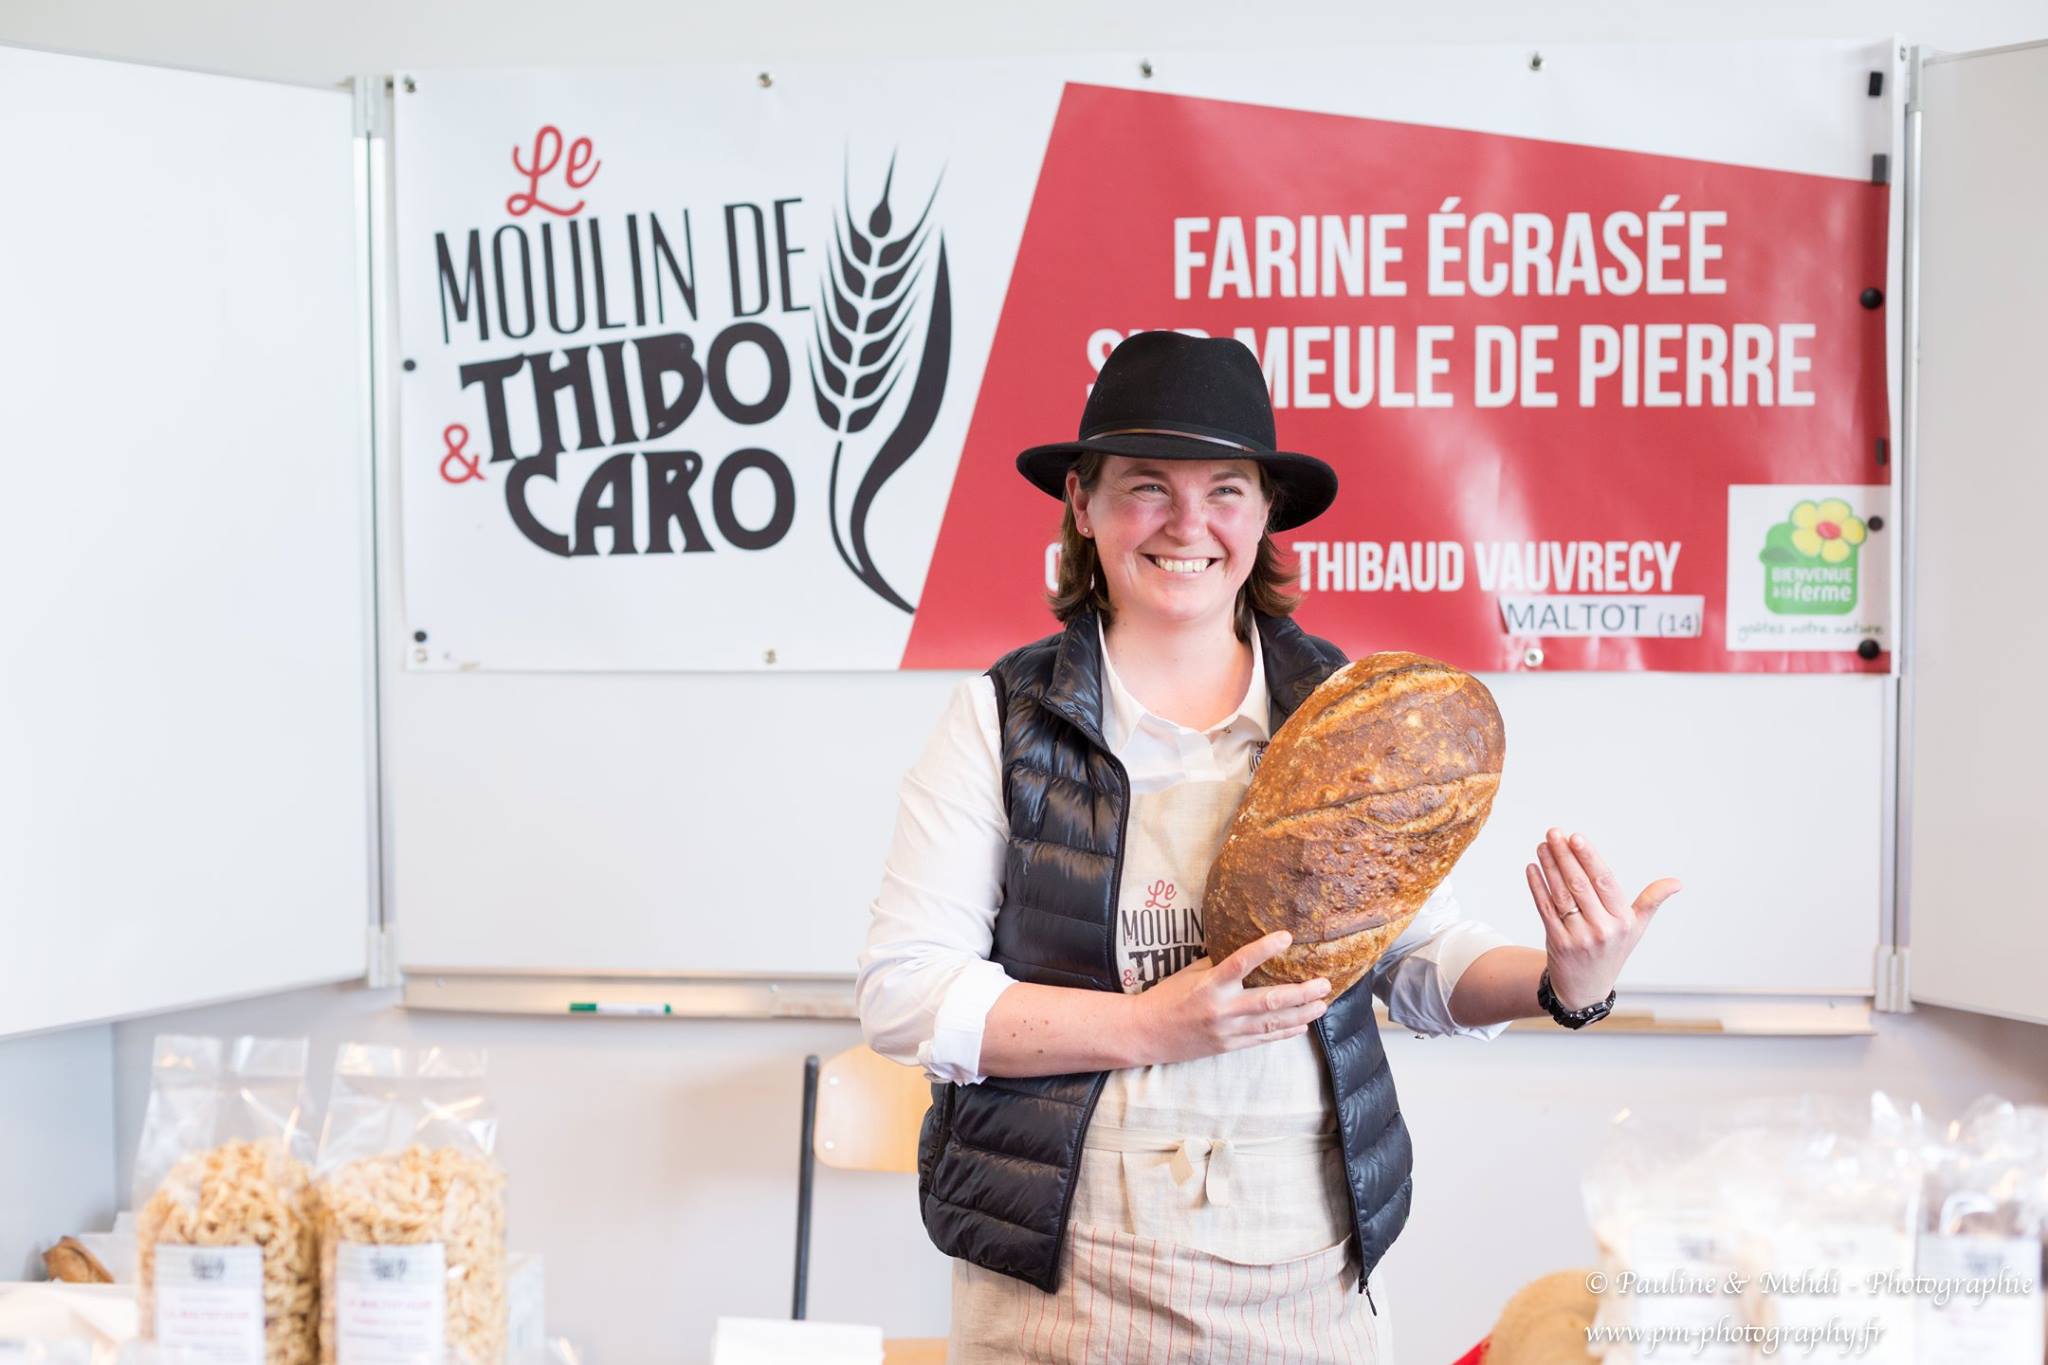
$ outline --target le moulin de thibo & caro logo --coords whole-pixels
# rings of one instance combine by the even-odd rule
[[[796,244],[805,195],[724,202],[712,216],[685,208],[636,208],[617,215],[595,211],[603,160],[590,137],[568,138],[551,123],[511,151],[516,178],[499,223],[434,232],[442,346],[525,342],[539,331],[574,343],[465,360],[453,388],[427,401],[471,413],[442,427],[438,477],[449,486],[500,484],[505,516],[536,549],[560,557],[770,551],[792,531],[798,497],[823,499],[834,550],[849,572],[880,600],[908,614],[915,609],[875,563],[868,531],[884,487],[925,445],[943,398],[951,363],[952,305],[945,241],[932,214],[942,170],[913,219],[897,208],[896,157],[892,152],[869,210],[855,212],[850,151],[823,250]],[[708,461],[685,427],[704,399],[731,425],[760,429],[754,440]],[[554,504],[534,481],[558,481],[567,451],[598,452],[577,493],[573,518],[540,510]],[[792,341],[803,350],[812,403],[796,402]],[[520,450],[511,419],[515,408],[532,411],[534,436]],[[489,450],[472,453],[470,424],[480,406]]]

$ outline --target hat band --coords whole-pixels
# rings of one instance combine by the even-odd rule
[[[1084,441],[1099,439],[1103,437],[1136,434],[1159,434],[1206,442],[1256,455],[1271,455],[1273,451],[1214,436],[1167,428],[1151,428],[1135,427],[1098,431],[1086,433],[1079,438]]]

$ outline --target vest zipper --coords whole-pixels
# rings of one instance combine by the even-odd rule
[[[1356,1191],[1352,1183],[1349,1150],[1344,1138],[1342,1096],[1335,1093],[1337,1071],[1331,1056],[1331,1046],[1328,1030],[1328,1013],[1316,1020],[1313,1028],[1322,1045],[1327,1072],[1330,1076],[1339,1120],[1339,1146],[1345,1173],[1347,1200],[1352,1211],[1354,1233],[1359,1243],[1362,1272],[1359,1291],[1367,1296],[1370,1308],[1372,1304],[1363,1269],[1365,1247],[1362,1220],[1359,1215]],[[1371,1309],[1376,1317],[1376,1306]]]
[[[1117,989],[1115,921],[1115,899],[1119,899],[1131,795],[1127,770],[1118,758],[1103,745],[1102,750],[1112,763],[1121,783],[1123,799],[1119,817],[1119,833],[1111,887],[1113,900],[1111,918],[1106,936],[1106,963],[1113,989]],[[1077,1133],[1076,1157],[1063,1198],[1055,1247],[1054,1273],[1056,1278],[1059,1250],[1065,1239],[1073,1200],[1077,1192],[1081,1149],[1085,1144],[1085,1134],[1106,1084],[1108,1071],[1097,1072],[1082,1113],[1080,1127]]]
[[[1104,753],[1110,760],[1118,776],[1122,789],[1122,802],[1119,814],[1119,833],[1111,887],[1112,897],[1112,911],[1105,938],[1106,964],[1113,989],[1120,989],[1117,967],[1116,914],[1117,904],[1120,900],[1121,878],[1126,846],[1129,810],[1132,798],[1127,770],[1119,758],[1104,746]]]

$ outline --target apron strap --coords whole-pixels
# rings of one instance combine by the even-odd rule
[[[1199,1177],[1207,1202],[1221,1207],[1230,1204],[1233,1195],[1237,1160],[1240,1153],[1263,1155],[1309,1155],[1336,1148],[1338,1136],[1333,1132],[1316,1134],[1296,1133],[1257,1138],[1213,1137],[1091,1125],[1083,1144],[1086,1148],[1122,1152],[1173,1152],[1170,1171],[1176,1183],[1186,1186]]]

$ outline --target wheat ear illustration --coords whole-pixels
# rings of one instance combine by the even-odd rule
[[[943,238],[938,241],[923,349],[903,418],[853,484],[852,498],[842,506],[840,484],[849,438],[868,429],[899,379],[916,287],[925,273],[926,250],[934,234],[926,229],[938,182],[915,223],[898,235],[890,235],[895,219],[889,204],[895,158],[893,153],[879,200],[867,216],[864,233],[856,222],[847,184],[843,181],[843,214],[836,214],[833,261],[822,284],[809,369],[820,418],[836,436],[828,486],[828,507],[835,549],[854,575],[889,603],[909,613],[916,609],[882,578],[867,547],[866,523],[877,492],[917,449],[931,428],[944,387],[950,356],[950,286]]]

